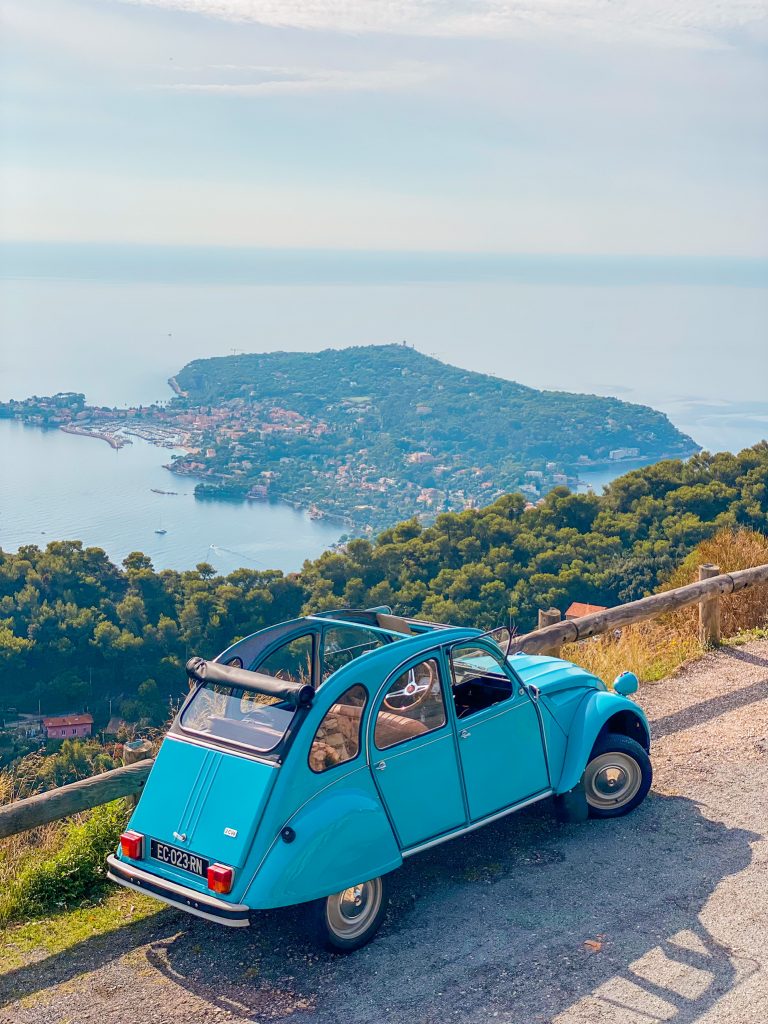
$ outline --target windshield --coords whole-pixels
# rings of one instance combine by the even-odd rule
[[[283,701],[242,688],[220,683],[206,683],[197,690],[181,716],[181,727],[186,730],[264,753],[274,750],[284,737],[295,713],[295,709]]]
[[[469,682],[474,679],[496,676],[506,680],[506,675],[497,655],[493,654],[487,649],[468,643],[454,646],[451,652],[451,663],[453,674],[454,686]]]

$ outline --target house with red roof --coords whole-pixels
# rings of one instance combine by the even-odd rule
[[[606,606],[602,606],[580,602],[573,602],[568,608],[565,613],[565,619],[573,619],[594,613],[606,610]]]
[[[81,738],[91,736],[94,721],[92,715],[85,713],[47,717],[43,719],[43,727],[47,739],[62,739]]]

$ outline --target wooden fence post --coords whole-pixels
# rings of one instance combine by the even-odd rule
[[[538,609],[538,628],[541,629],[545,627],[561,621],[561,612],[555,608]],[[555,657],[560,657],[561,645],[556,643],[539,653]]]
[[[708,647],[719,646],[721,641],[721,618],[720,593],[699,602],[699,639],[703,646]],[[699,580],[702,581],[720,575],[720,567],[712,564],[704,564],[699,567]]]
[[[141,760],[147,759],[152,756],[152,744],[146,740],[134,740],[123,744],[123,765],[125,766],[133,764]],[[138,802],[139,796],[135,794],[125,798],[129,806],[135,807]]]

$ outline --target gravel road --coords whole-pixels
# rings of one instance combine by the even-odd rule
[[[544,804],[414,858],[393,876],[394,902],[385,926],[371,946],[347,958],[317,952],[303,939],[297,911],[269,912],[252,930],[226,931],[171,910],[0,976],[0,1020],[6,1024],[208,1022],[290,1021],[305,1024],[448,1024],[453,1021],[510,1024],[652,1024],[656,1021],[749,1024],[768,1021],[768,642],[759,641],[706,656],[662,683],[643,686],[640,700],[653,722],[655,779],[652,794],[640,809],[625,819],[577,826],[558,825]]]

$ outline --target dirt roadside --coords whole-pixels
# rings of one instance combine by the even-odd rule
[[[302,937],[300,915],[291,910],[264,914],[257,928],[231,932],[169,911],[0,975],[0,1021],[4,1024],[212,1022],[290,1021],[305,1024],[415,1024],[459,1021],[507,1024],[647,1024],[658,1020],[683,1024],[758,1024],[768,1016],[768,641],[759,641],[711,654],[663,682],[644,686],[640,699],[653,724],[655,780],[652,795],[638,811],[621,821],[558,826],[544,804],[411,859],[393,878],[394,898],[389,918],[375,943],[349,958],[317,953]]]

